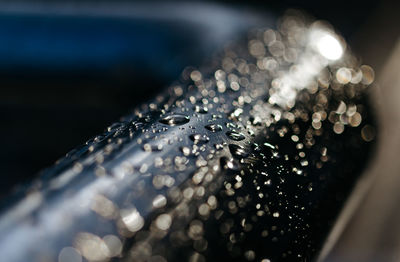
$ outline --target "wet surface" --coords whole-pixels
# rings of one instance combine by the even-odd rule
[[[230,46],[208,66],[200,69],[188,68],[182,73],[181,80],[172,84],[166,92],[109,127],[105,133],[94,138],[70,153],[53,167],[44,171],[40,180],[14,197],[0,219],[0,251],[12,261],[24,261],[29,257],[40,261],[45,258],[58,259],[62,262],[83,259],[94,261],[110,260],[163,261],[310,261],[319,249],[352,186],[364,167],[376,134],[366,96],[371,74],[358,64],[346,48],[340,37],[319,22],[312,23],[302,15],[289,13],[278,26],[279,30],[261,29],[250,32],[249,38]],[[45,246],[36,243],[50,243]]]

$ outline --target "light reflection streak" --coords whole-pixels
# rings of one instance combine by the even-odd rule
[[[293,107],[299,90],[306,88],[325,67],[339,60],[343,56],[344,49],[339,40],[338,36],[320,26],[312,26],[308,33],[308,38],[306,44],[305,43],[306,49],[300,56],[297,63],[291,66],[290,71],[281,77],[273,80],[273,89],[274,85],[277,92],[272,95],[269,100],[272,104],[274,103],[279,105],[284,108],[289,108]]]

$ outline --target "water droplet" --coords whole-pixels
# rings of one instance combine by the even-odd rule
[[[158,152],[163,150],[163,145],[160,143],[152,142],[147,143],[143,144],[142,149],[147,152]]]
[[[217,150],[222,150],[224,146],[223,144],[214,144],[214,148]]]
[[[184,115],[180,114],[174,114],[166,116],[159,120],[160,123],[172,126],[181,125],[188,123],[190,119],[189,116]]]
[[[126,126],[126,123],[120,122],[116,122],[118,123],[114,123],[106,129],[110,132],[115,131]]]
[[[223,169],[238,170],[238,165],[234,159],[230,158],[230,159],[226,157],[221,157],[220,160],[220,164]]]
[[[264,143],[264,146],[269,147],[269,148],[274,150],[275,148],[276,147],[269,143]]]
[[[197,134],[193,134],[189,136],[190,138],[194,143],[195,144],[204,144],[208,142],[209,142],[209,137],[205,135]]]
[[[242,108],[238,108],[234,110],[229,114],[228,118],[235,121],[238,121],[240,116],[243,112],[243,109]]]
[[[239,145],[234,144],[230,144],[229,147],[229,149],[231,153],[235,158],[239,158],[239,159],[248,157],[250,153],[246,152],[245,148]]]
[[[202,114],[207,114],[208,112],[208,108],[204,106],[202,106],[196,105],[194,108],[195,112]]]
[[[222,131],[222,126],[217,124],[208,124],[210,125],[206,125],[205,128],[209,130],[209,131],[216,132]]]
[[[191,151],[189,147],[182,147],[180,148],[182,152],[185,156],[189,156],[191,153]]]
[[[159,208],[163,207],[167,204],[167,200],[165,196],[161,195],[157,195],[153,200],[152,204],[154,208]]]
[[[132,122],[132,127],[133,125],[134,130],[137,130],[135,131],[142,129],[145,125],[146,124],[147,124],[151,122],[150,116],[145,116],[147,117],[141,117],[137,119],[138,120]]]
[[[143,122],[138,121],[134,121],[133,123],[132,121],[133,130],[136,131],[142,128],[143,128],[144,124]]]
[[[256,143],[253,143],[252,145],[252,149],[257,152],[260,152],[261,151],[261,147]]]
[[[261,126],[262,124],[262,119],[258,116],[253,116],[248,119],[251,121],[252,125],[257,126]]]
[[[123,222],[128,230],[132,232],[136,232],[140,230],[143,226],[144,224],[144,220],[143,218],[137,210],[133,208],[134,209],[124,209],[120,210],[121,217]]]
[[[161,230],[168,230],[170,227],[172,223],[172,219],[171,215],[167,214],[161,214],[156,218],[155,223],[156,227]]]
[[[235,141],[240,141],[245,139],[245,136],[241,133],[239,133],[235,131],[229,131],[225,133],[227,134],[226,135],[231,139]]]

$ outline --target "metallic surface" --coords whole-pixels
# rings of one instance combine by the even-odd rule
[[[348,194],[367,160],[376,132],[365,95],[374,78],[373,68],[359,63],[347,49],[344,40],[325,23],[315,22],[296,12],[289,12],[279,23],[277,29],[259,29],[251,31],[247,39],[240,40],[228,47],[207,66],[199,69],[185,68],[180,80],[172,84],[165,92],[109,127],[105,132],[69,153],[54,166],[44,171],[39,180],[9,198],[0,218],[0,253],[10,261],[105,261],[109,260],[146,261],[216,261],[308,261],[314,257]]]

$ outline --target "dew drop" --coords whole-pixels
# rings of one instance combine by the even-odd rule
[[[265,146],[269,148],[274,150],[275,148],[276,147],[269,143],[264,143],[264,147]]]
[[[249,154],[250,153],[246,152],[245,148],[239,145],[234,144],[230,144],[229,147],[229,149],[232,155],[236,158],[240,159],[245,158],[249,156]]]
[[[167,200],[165,196],[161,195],[157,195],[153,200],[152,204],[154,208],[159,208],[163,207],[167,204]]]
[[[132,122],[132,127],[133,125],[134,130],[136,130],[136,131],[141,129],[147,124],[151,122],[151,120],[149,116],[145,116],[147,117],[141,117],[137,119],[138,120]]]
[[[191,151],[189,147],[181,147],[180,149],[185,156],[189,156],[191,153]]]
[[[172,223],[172,219],[171,215],[167,214],[161,214],[156,218],[155,223],[156,227],[160,229],[161,230],[168,230]]]
[[[220,164],[222,168],[228,170],[228,169],[231,170],[238,170],[238,165],[234,159],[230,158],[230,159],[226,157],[221,157],[220,160]]]
[[[202,106],[196,105],[194,108],[195,112],[198,113],[203,114],[207,114],[208,112],[208,108],[204,106]]]
[[[217,143],[219,144],[214,144],[214,148],[217,150],[222,150],[224,146],[225,145],[221,144]]]
[[[143,226],[144,224],[144,220],[143,218],[137,210],[135,209],[127,210],[129,209],[123,209],[119,211],[123,222],[128,230],[132,232],[136,232],[140,230]]]
[[[163,145],[161,143],[151,142],[149,143],[147,143],[143,144],[142,149],[147,152],[158,152],[163,150]]]
[[[245,139],[245,136],[241,133],[239,133],[235,131],[229,131],[225,133],[227,134],[226,135],[231,139],[235,141],[240,141]]]
[[[190,138],[194,143],[195,144],[204,144],[209,142],[209,137],[205,135],[197,134],[193,134],[189,136]]]
[[[189,116],[184,115],[180,114],[174,114],[166,116],[159,120],[160,123],[172,126],[182,125],[188,123],[190,119]]]
[[[114,123],[106,129],[110,132],[115,131],[124,127],[125,125],[126,127],[126,123],[118,122],[116,123]]]
[[[205,128],[212,132],[217,132],[222,131],[222,126],[217,124],[208,124],[210,125],[206,125]]]

